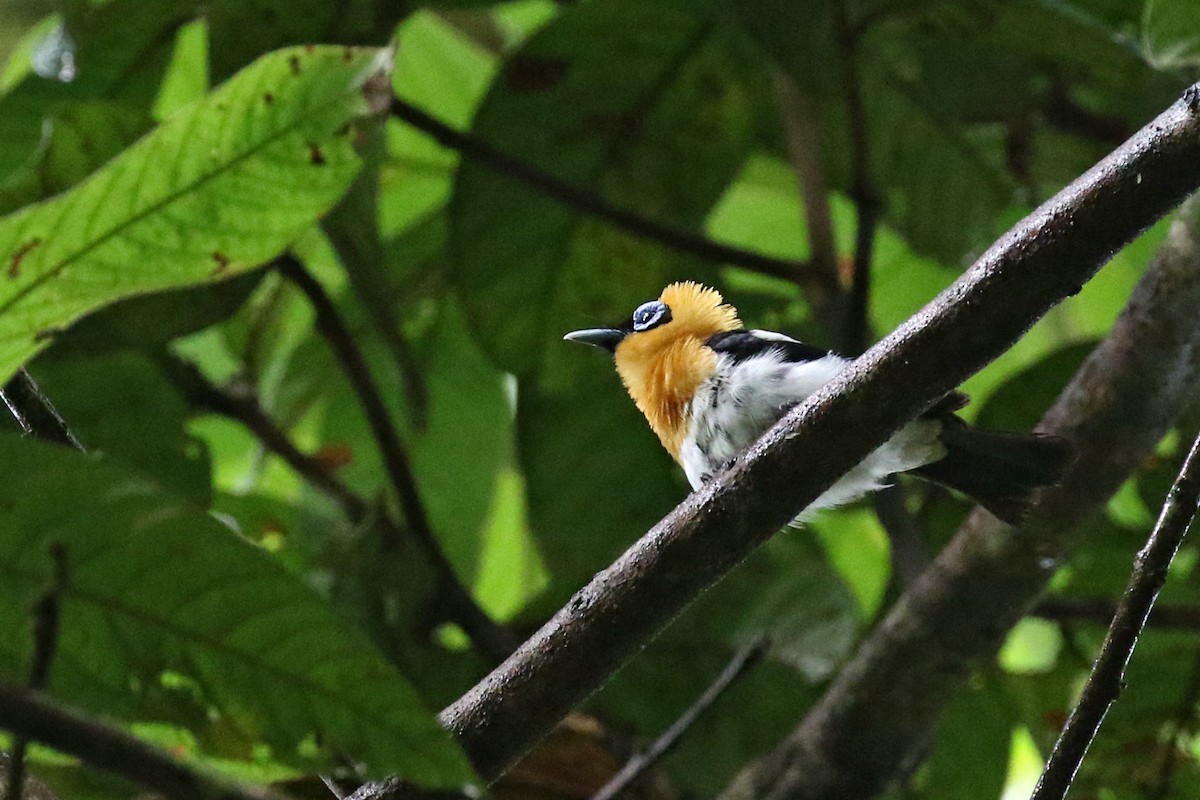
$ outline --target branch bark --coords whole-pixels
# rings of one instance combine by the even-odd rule
[[[748,450],[741,460],[682,503],[607,569],[603,570],[508,660],[440,714],[485,779],[493,779],[540,738],[576,703],[587,696],[677,614],[891,434],[1006,349],[1052,306],[1074,292],[1116,251],[1200,185],[1200,87],[1186,95],[1132,139],[1012,229],[949,289],[790,413]]]
[[[1166,578],[1169,567],[1195,516],[1200,499],[1200,437],[1193,444],[1180,473],[1168,494],[1157,523],[1144,548],[1138,553],[1130,580],[1082,693],[1059,737],[1032,796],[1032,800],[1061,800],[1069,790],[1076,774],[1109,709],[1121,692],[1126,667]]]
[[[21,737],[40,742],[66,754],[71,755],[96,768],[125,778],[173,800],[286,800],[282,795],[255,787],[238,786],[193,770],[179,763],[169,755],[120,730],[89,719],[51,701],[38,691],[0,684],[0,727]]]
[[[1008,630],[1027,611],[1076,540],[1075,528],[1100,507],[1138,465],[1200,391],[1200,322],[1194,312],[1200,300],[1200,202],[1187,204],[1108,337],[1093,352],[1043,420],[1040,429],[1072,439],[1080,455],[1059,487],[1044,492],[1024,526],[1011,530],[978,508],[916,584],[909,588],[797,728],[767,756],[745,769],[724,793],[726,800],[754,798],[837,798],[874,796],[917,765],[943,707],[974,665],[993,657]],[[1171,127],[1171,111],[1132,140]],[[1138,163],[1121,161],[1136,181],[1140,171]],[[1179,111],[1185,113],[1195,92],[1189,91]],[[1057,218],[1080,223],[1079,213]],[[1088,222],[1084,237],[1098,236]]]

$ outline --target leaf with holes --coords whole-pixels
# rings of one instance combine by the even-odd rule
[[[273,257],[336,202],[359,169],[352,122],[368,113],[363,85],[384,67],[380,50],[313,47],[279,51],[262,58],[198,103],[184,109],[68,193],[0,219],[0,382],[43,346],[55,332],[87,312],[123,297],[222,279]]]
[[[52,584],[57,550],[65,572],[58,651],[49,688],[56,698],[126,720],[163,719],[202,730],[218,720],[250,741],[268,741],[275,759],[311,770],[326,768],[339,757],[365,763],[374,774],[396,773],[419,783],[452,786],[472,779],[464,757],[405,680],[374,649],[365,636],[343,624],[320,597],[267,554],[205,514],[129,470],[56,446],[2,435],[0,445],[0,593],[0,679],[22,682],[32,653],[29,608]]]

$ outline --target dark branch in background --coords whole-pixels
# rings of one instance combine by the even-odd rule
[[[37,741],[63,753],[76,757],[95,768],[122,777],[162,795],[170,800],[285,800],[280,794],[254,787],[235,785],[180,764],[168,754],[120,730],[95,721],[55,703],[40,692],[18,687],[0,684],[0,727],[28,740]]]
[[[68,427],[49,399],[43,392],[26,369],[21,368],[0,392],[0,397],[25,433],[45,440],[68,445],[80,450],[85,449]]]
[[[517,642],[507,630],[493,621],[475,602],[441,549],[427,517],[405,449],[363,355],[358,348],[351,333],[322,287],[294,256],[286,255],[276,260],[277,269],[305,295],[315,312],[317,329],[328,343],[357,395],[382,456],[386,470],[409,529],[438,574],[441,595],[448,601],[450,618],[460,625],[482,653],[497,661],[509,654]]]
[[[823,277],[819,282],[813,282],[806,293],[806,300],[812,305],[815,314],[832,333],[836,333],[836,321],[840,318],[841,292],[835,234],[829,199],[829,189],[820,160],[818,116],[810,100],[797,86],[793,79],[779,70],[775,70],[772,77],[789,161],[796,178],[802,199],[811,254],[808,269]],[[803,276],[797,274],[796,279],[800,283]]]
[[[66,584],[66,551],[61,545],[54,545],[50,554],[54,562],[53,585],[39,598],[33,610],[33,631],[34,645],[27,687],[32,690],[42,691],[47,688],[51,666],[57,645],[59,628],[59,597]],[[25,779],[25,760],[28,741],[24,735],[17,735],[14,739],[10,751],[6,800],[21,800]]]
[[[662,757],[671,750],[692,725],[707,711],[728,688],[762,659],[770,648],[770,641],[765,638],[760,638],[740,648],[718,676],[692,704],[645,750],[629,759],[615,775],[592,796],[590,800],[612,800],[631,785]]]
[[[207,379],[195,364],[166,354],[160,361],[164,374],[193,407],[223,416],[240,423],[256,437],[266,449],[278,456],[307,482],[333,500],[353,523],[363,524],[371,520],[373,514],[370,504],[338,479],[319,459],[301,452],[267,414],[251,391],[218,387]],[[399,531],[393,529],[387,533],[392,539],[401,535]]]
[[[848,115],[852,182],[850,193],[856,209],[856,226],[854,260],[843,337],[847,355],[858,355],[868,345],[870,281],[875,235],[882,211],[880,196],[871,175],[868,120],[858,63],[859,52],[857,36],[846,17],[845,5],[840,3],[835,6],[834,15],[841,60],[843,89]]]
[[[1040,600],[1030,612],[1032,616],[1055,622],[1084,622],[1108,626],[1116,613],[1117,604],[1112,600],[1101,598],[1074,598],[1053,597]],[[1147,623],[1148,627],[1158,630],[1169,630],[1200,633],[1200,606],[1166,605],[1156,605]]]
[[[685,607],[895,431],[1002,352],[1052,306],[1077,291],[1108,258],[1200,184],[1200,118],[1186,99],[1173,105],[1129,142],[1011,230],[950,288],[776,424],[739,461],[685,501],[583,589],[510,658],[441,714],[484,779],[493,780]]]
[[[335,501],[352,523],[379,527],[387,542],[399,542],[404,534],[384,508],[377,509],[343,483],[318,459],[301,452],[267,414],[251,392],[221,388],[211,383],[195,365],[168,355],[160,360],[165,374],[194,407],[224,416],[245,426],[271,452],[278,456],[306,481]],[[484,615],[481,609],[473,611],[464,606],[454,587],[458,580],[454,575],[439,574],[440,590],[451,593],[442,600],[453,621],[461,626],[485,657],[498,664],[519,642],[516,637]],[[433,564],[439,571],[450,567],[444,559]]]
[[[1137,555],[1129,582],[1081,696],[1062,730],[1034,792],[1031,800],[1062,800],[1069,790],[1076,774],[1109,709],[1123,688],[1125,670],[1159,592],[1165,582],[1170,565],[1188,530],[1200,504],[1200,436],[1195,441],[1174,484],[1168,494],[1157,523],[1145,546]]]
[[[400,98],[393,98],[390,113],[396,118],[434,138],[439,144],[454,150],[500,174],[516,179],[572,209],[607,221],[632,234],[658,242],[675,250],[713,262],[736,265],[793,282],[802,281],[806,286],[825,287],[825,279],[805,263],[776,258],[716,242],[697,234],[668,225],[615,206],[598,195],[574,186],[527,162],[501,151],[487,142],[460,132]]]
[[[1200,200],[1186,204],[1107,338],[1091,354],[1043,420],[1041,430],[1071,439],[1079,458],[1058,487],[1044,491],[1025,523],[1015,530],[977,509],[914,585],[908,588],[801,722],[771,753],[748,767],[725,792],[726,800],[773,797],[837,800],[847,797],[870,798],[907,775],[921,761],[941,711],[973,668],[993,658],[1009,628],[1027,612],[1079,537],[1078,526],[1098,511],[1200,393],[1200,269]],[[1163,166],[1153,154],[1163,146],[1157,132],[1166,133],[1173,153],[1184,129],[1198,147],[1190,90],[1183,100],[1082,181],[1113,180],[1113,170],[1135,182],[1146,159]],[[1061,210],[1048,216],[1059,225],[1082,222],[1077,245],[1105,241],[1110,234],[1098,229],[1099,218]],[[1166,203],[1182,186],[1156,168],[1144,195],[1145,202]],[[1042,254],[1055,248],[1044,240],[1024,240],[1023,245]],[[1176,166],[1193,170],[1199,165],[1182,161]],[[1022,245],[1011,233],[1003,242]],[[1200,178],[1194,171],[1184,181]]]

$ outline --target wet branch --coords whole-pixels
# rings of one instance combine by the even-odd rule
[[[1043,419],[1038,429],[1071,439],[1079,458],[1058,486],[1044,491],[1024,524],[1015,530],[977,509],[919,579],[908,588],[797,727],[768,754],[746,768],[722,795],[728,800],[784,796],[817,800],[875,796],[918,765],[942,710],[973,668],[993,658],[1009,629],[1029,611],[1062,560],[1070,555],[1086,526],[1080,527],[1140,464],[1200,391],[1200,321],[1194,311],[1200,303],[1200,200],[1186,203],[1107,338],[1096,348]],[[1067,191],[1120,175],[1136,181],[1141,167],[1169,139],[1194,124],[1197,93],[1191,89],[1177,104]],[[1175,176],[1158,173],[1145,188],[1147,202],[1178,198]],[[1062,195],[1037,214],[1068,224],[1085,218],[1060,205]],[[1099,243],[1107,237],[1089,214],[1076,244]],[[1038,237],[1023,240],[1010,233],[1000,245],[1021,245],[1041,253],[1056,249]],[[1200,179],[1194,171],[1184,183]]]
[[[441,721],[454,732],[481,775],[493,780],[685,607],[891,434],[1006,349],[1052,306],[1073,293],[1114,253],[1200,185],[1200,118],[1190,92],[1115,152],[1024,220],[988,251],[971,269],[915,316],[791,412],[755,444],[740,461],[690,497],[594,579],[501,666],[441,713]]]
[[[1174,484],[1168,494],[1157,523],[1143,549],[1138,553],[1129,582],[1081,696],[1061,732],[1031,800],[1061,800],[1068,792],[1076,774],[1110,707],[1117,699],[1123,687],[1125,670],[1159,592],[1165,582],[1170,564],[1183,540],[1200,505],[1200,436],[1195,441]]]

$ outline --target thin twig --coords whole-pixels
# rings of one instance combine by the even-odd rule
[[[101,723],[56,703],[40,692],[26,688],[0,684],[0,727],[29,740],[40,742],[63,753],[74,756],[97,769],[125,778],[173,800],[283,800],[282,796],[272,791],[249,786],[239,786],[182,765],[166,753],[120,730]]]
[[[30,690],[43,691],[48,687],[50,669],[57,646],[59,627],[59,598],[66,585],[67,580],[65,547],[58,543],[51,545],[50,552],[53,563],[53,584],[39,599],[33,608],[33,632],[34,646],[27,685]],[[6,800],[20,800],[25,782],[25,762],[28,739],[22,735],[16,735],[10,750],[7,788],[5,796]]]
[[[82,451],[84,447],[72,432],[46,395],[25,368],[21,368],[0,391],[0,397],[26,434],[36,436],[41,439],[71,446]]]
[[[285,255],[276,260],[277,269],[304,294],[315,312],[317,329],[328,343],[355,391],[382,456],[387,473],[411,532],[436,571],[449,617],[461,626],[482,654],[495,661],[504,659],[519,642],[510,632],[496,623],[480,608],[460,581],[452,565],[443,552],[430,525],[408,457],[370,370],[349,329],[329,297],[319,283],[294,256]]]
[[[717,677],[691,705],[645,750],[630,758],[614,776],[592,796],[590,800],[612,800],[644,774],[654,764],[674,747],[680,739],[701,716],[711,708],[718,699],[728,688],[762,659],[769,649],[770,643],[766,637],[760,637],[739,649]]]
[[[1032,796],[1032,800],[1061,800],[1069,790],[1079,767],[1098,731],[1109,708],[1116,700],[1123,686],[1125,669],[1167,574],[1171,561],[1183,540],[1200,504],[1200,436],[1195,441],[1173,486],[1168,494],[1158,521],[1144,548],[1139,552],[1127,587],[1081,696],[1063,729]]]
[[[489,143],[458,131],[401,98],[393,98],[390,113],[405,123],[426,133],[439,143],[499,173],[523,182],[543,194],[575,210],[607,221],[632,234],[658,242],[675,250],[714,262],[732,264],[793,282],[799,280],[806,285],[825,286],[826,280],[806,263],[772,257],[713,241],[695,233],[683,230],[615,206],[596,194],[576,187],[529,163],[500,150]]]

